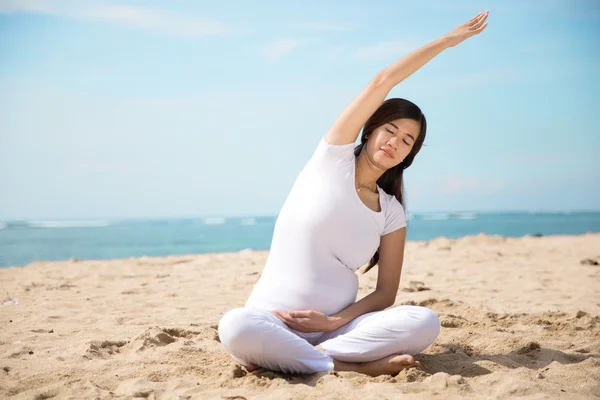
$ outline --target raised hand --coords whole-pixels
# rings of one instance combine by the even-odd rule
[[[447,45],[451,47],[457,45],[465,40],[482,32],[486,28],[488,24],[485,22],[489,14],[489,10],[478,14],[466,23],[460,25],[446,35],[444,37],[448,40]]]

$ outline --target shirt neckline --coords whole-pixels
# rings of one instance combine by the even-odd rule
[[[382,197],[382,190],[379,185],[376,185],[378,192],[378,199],[379,207],[381,211],[375,211],[366,205],[359,196],[356,190],[355,185],[356,161],[352,159],[352,177],[351,182],[353,195],[360,204],[368,211],[376,216],[380,216],[383,214]]]

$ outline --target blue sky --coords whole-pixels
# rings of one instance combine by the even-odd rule
[[[600,77],[600,1],[330,1],[238,1],[117,1],[113,2],[0,0],[0,219],[48,219],[260,215],[276,215],[301,168],[339,113],[377,72],[405,54],[445,34],[480,11],[490,9],[489,26],[482,34],[446,51],[392,91],[390,97],[405,97],[421,106],[429,121],[426,145],[406,174],[407,211],[587,210],[600,208]]]

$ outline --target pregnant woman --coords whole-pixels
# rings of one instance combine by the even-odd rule
[[[406,236],[405,212],[403,206],[403,175],[421,148],[426,134],[426,120],[419,107],[407,100],[394,98],[384,101],[390,90],[444,50],[454,46],[485,30],[488,13],[484,11],[440,38],[415,51],[382,70],[346,108],[318,144],[314,153],[298,177],[281,210],[275,225],[269,256],[263,271],[244,307],[230,310],[220,320],[218,332],[222,343],[235,360],[251,371],[259,367],[290,373],[313,373],[321,371],[354,371],[373,376],[397,373],[403,369],[419,365],[412,357],[428,348],[440,333],[439,319],[432,310],[415,306],[398,306],[386,309],[394,304],[400,280]],[[358,278],[355,272],[366,263],[367,271],[377,264],[377,284],[373,292],[357,302]],[[354,145],[362,127],[360,145]]]

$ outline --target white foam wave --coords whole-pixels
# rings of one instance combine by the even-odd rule
[[[430,214],[425,214],[422,216],[422,220],[446,220],[450,219],[450,214],[448,213],[434,213]]]
[[[455,215],[457,219],[468,220],[473,220],[477,218],[477,214],[475,213],[459,213]]]
[[[0,230],[5,229],[7,226],[7,224],[3,222],[0,222]]]
[[[28,227],[45,228],[62,228],[85,227],[105,227],[110,225],[110,221],[31,221],[27,222]]]
[[[226,218],[220,217],[213,217],[209,218],[206,218],[203,220],[204,224],[209,225],[221,225],[225,223],[226,222]]]
[[[242,225],[247,225],[245,226],[254,225],[256,224],[256,219],[254,218],[245,218],[240,221],[241,226]]]

